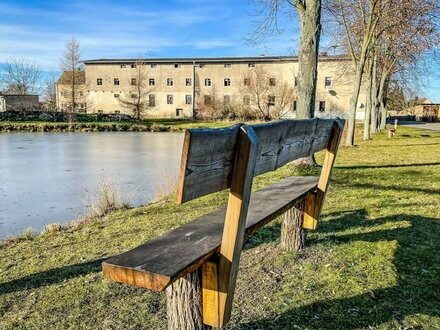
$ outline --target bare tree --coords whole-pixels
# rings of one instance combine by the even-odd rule
[[[289,111],[296,96],[294,89],[284,82],[281,86],[277,84],[276,78],[270,76],[262,66],[258,65],[248,73],[244,75],[244,85],[242,86],[240,91],[243,96],[243,101],[255,109],[256,109],[259,117],[264,120],[279,119]]]
[[[39,65],[32,60],[26,59],[11,58],[6,63],[3,69],[1,82],[5,92],[13,94],[26,95],[38,94],[41,88],[41,70]]]
[[[299,61],[298,84],[298,107],[297,118],[314,118],[317,80],[317,67],[320,37],[321,33],[321,0],[259,0],[260,7],[265,14],[265,17],[255,32],[254,39],[261,40],[278,29],[278,14],[285,12],[286,7],[289,14],[293,8],[299,17],[300,25],[300,38]]]
[[[119,97],[119,101],[121,105],[126,109],[133,112],[134,117],[139,120],[142,116],[146,109],[150,107],[156,106],[155,101],[153,105],[150,99],[151,93],[154,89],[155,82],[150,84],[148,76],[147,65],[142,60],[138,60],[134,63],[135,67],[134,75],[130,78],[128,82],[130,89]]]
[[[347,49],[352,58],[356,71],[350,106],[346,145],[354,146],[354,131],[357,105],[362,82],[365,74],[367,74],[367,80],[373,80],[367,87],[367,95],[373,95],[373,99],[369,102],[373,108],[373,120],[379,117],[380,124],[384,125],[386,110],[384,98],[390,77],[393,73],[395,65],[399,62],[404,62],[408,59],[408,51],[413,54],[409,56],[414,59],[419,54],[426,50],[429,43],[426,38],[431,35],[428,39],[432,39],[433,33],[436,29],[434,21],[438,20],[438,4],[436,0],[328,0],[327,11],[331,15],[335,34],[339,35],[339,40]],[[372,63],[371,70],[366,70],[369,59]],[[373,107],[381,104],[381,111],[379,112]],[[366,134],[365,138],[369,138],[369,126]],[[382,64],[375,68],[376,61]],[[373,123],[372,127],[377,127],[377,123]],[[373,74],[377,78],[372,78]],[[369,115],[367,107],[367,116]]]
[[[80,81],[78,72],[81,70],[81,64],[80,45],[76,38],[72,37],[66,44],[66,49],[61,59],[60,64],[62,71],[64,71],[64,78],[68,87],[68,98],[70,106],[68,107],[69,111],[69,118],[76,112],[77,108],[77,102],[79,85],[83,84],[85,82]]]
[[[44,85],[44,92],[45,104],[45,108],[50,111],[53,111],[57,110],[56,97],[56,85],[57,81],[55,73],[53,73],[45,80]]]

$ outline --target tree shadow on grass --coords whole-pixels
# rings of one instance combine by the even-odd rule
[[[363,165],[343,166],[336,166],[337,169],[361,169],[388,168],[397,168],[408,167],[435,166],[440,165],[440,162],[435,162],[431,163],[422,163],[402,164],[395,164],[375,165]]]
[[[101,263],[106,259],[99,259],[84,263],[80,263],[48,270],[30,275],[14,280],[2,283],[0,283],[0,295],[37,288],[57,283],[80,276],[101,271]]]
[[[336,219],[321,223],[320,232],[325,233],[309,243],[314,244],[322,240],[332,240],[332,244],[346,244],[358,241],[370,242],[393,241],[397,242],[394,258],[394,266],[396,275],[396,284],[390,287],[371,290],[358,296],[329,300],[323,300],[289,310],[273,318],[267,319],[262,319],[239,325],[236,329],[297,329],[294,325],[304,328],[319,329],[350,329],[374,327],[389,321],[400,324],[406,316],[418,314],[440,317],[440,223],[438,219],[409,214],[400,214],[367,221],[366,211],[358,210],[353,212],[347,213]],[[383,230],[374,228],[389,222],[406,222],[395,229]],[[364,233],[344,234],[344,230],[356,231],[356,229],[364,229]]]

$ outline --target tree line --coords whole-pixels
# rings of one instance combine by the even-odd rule
[[[395,91],[409,90],[423,80],[423,75],[432,70],[440,61],[436,49],[440,44],[440,3],[436,0],[257,0],[258,5],[261,10],[262,19],[255,30],[251,39],[261,42],[269,35],[280,32],[279,16],[290,16],[296,14],[300,23],[298,100],[298,118],[310,118],[314,116],[315,106],[317,63],[322,29],[332,39],[333,44],[350,57],[355,71],[347,125],[346,146],[354,146],[354,136],[359,97],[363,83],[368,96],[365,109],[364,132],[363,139],[368,140],[372,134],[385,128],[389,100],[391,96],[396,95]]]

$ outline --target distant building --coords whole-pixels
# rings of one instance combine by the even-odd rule
[[[179,118],[192,117],[193,111],[206,104],[210,104],[214,97],[226,103],[241,105],[249,105],[249,96],[246,91],[246,86],[250,84],[250,73],[259,68],[264,70],[266,83],[274,90],[286,85],[293,89],[293,99],[286,107],[286,115],[294,117],[297,106],[296,95],[298,80],[298,58],[293,56],[261,56],[257,57],[179,58],[149,58],[140,60],[132,59],[101,59],[84,61],[85,70],[80,73],[83,84],[78,96],[83,95],[84,99],[78,103],[82,110],[91,113],[126,113],[132,115],[134,111],[123,104],[122,99],[136,98],[138,95],[133,87],[136,83],[138,71],[136,65],[142,65],[147,84],[148,94],[146,109],[142,115],[149,117],[172,117]],[[353,84],[353,67],[350,59],[343,56],[328,56],[324,53],[318,60],[318,71],[316,107],[316,115],[321,116],[329,115],[347,117]],[[68,97],[64,73],[57,85],[57,104],[59,109],[66,109]],[[367,95],[362,91],[358,103],[357,118],[363,119]],[[277,95],[266,95],[268,105],[277,104]]]
[[[434,103],[428,98],[419,98],[421,99],[416,99],[410,102],[415,105],[409,108],[404,112],[415,116],[416,120],[422,121],[435,122],[440,121],[440,103]]]
[[[35,110],[39,108],[39,95],[26,95],[8,94],[4,94],[0,93],[0,112],[8,111],[13,110]]]
[[[58,110],[63,111],[69,111],[71,107],[72,103],[72,78],[73,76],[71,71],[65,71],[58,80],[56,84],[56,106]],[[86,79],[86,75],[84,71],[76,71],[74,76],[75,82],[75,108],[77,112],[82,113],[87,112],[87,102]]]

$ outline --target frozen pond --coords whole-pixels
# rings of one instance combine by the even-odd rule
[[[120,189],[121,195],[128,196],[131,205],[147,204],[158,191],[163,191],[163,182],[169,183],[176,179],[180,161],[183,135],[178,133],[152,133],[123,132],[119,133],[22,133],[0,134],[0,239],[10,235],[21,233],[28,227],[40,232],[45,223],[64,222],[75,219],[78,215],[87,211],[87,194],[95,189],[100,180],[110,180]]]

